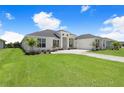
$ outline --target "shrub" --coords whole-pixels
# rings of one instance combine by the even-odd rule
[[[112,43],[113,47],[112,49],[115,50],[119,50],[120,47],[121,49],[121,44],[119,42],[115,41]]]
[[[29,44],[27,45],[31,48],[29,49],[24,49],[25,54],[32,55],[36,54],[40,54],[40,50],[37,50],[33,48],[37,45],[37,42],[35,38],[31,37],[26,37],[26,38],[22,41],[27,43],[25,44]]]

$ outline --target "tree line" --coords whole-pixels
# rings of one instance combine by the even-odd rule
[[[21,43],[17,42],[11,43],[13,42],[6,44],[5,43],[5,48],[21,48]]]

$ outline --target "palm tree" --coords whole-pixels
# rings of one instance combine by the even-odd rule
[[[35,38],[31,37],[27,37],[26,39],[27,43],[30,47],[31,48],[30,52],[33,53],[34,52],[33,47],[37,45],[37,42]]]

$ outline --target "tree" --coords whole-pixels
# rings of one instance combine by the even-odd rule
[[[15,42],[14,44],[13,42],[13,47],[16,48],[20,48],[21,46],[19,42]]]
[[[111,44],[113,45],[113,49],[116,50],[120,50],[118,49],[122,46],[121,45],[119,42],[115,41]]]
[[[9,43],[5,45],[7,49],[8,48],[13,48],[13,46],[14,48],[13,43]]]
[[[34,38],[30,37],[26,38],[26,40],[28,44],[30,47],[34,47],[36,44],[36,40]]]
[[[33,47],[36,46],[37,42],[35,38],[31,37],[27,37],[26,40],[27,44],[29,45],[31,49],[30,48],[30,53],[33,54],[34,52],[34,51]]]

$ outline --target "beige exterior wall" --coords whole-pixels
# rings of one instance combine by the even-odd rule
[[[100,45],[101,49],[106,49],[106,41],[107,43],[106,39],[101,39],[100,41]]]
[[[62,31],[59,32],[60,36],[60,47],[63,48],[63,37],[66,37],[67,41],[67,48],[69,48],[69,38],[71,38],[75,39],[75,38],[76,36],[68,32],[62,30]],[[74,41],[74,48],[75,46],[75,40]]]
[[[86,39],[77,39],[75,42],[76,48],[81,49],[86,49],[90,50],[93,49],[93,44],[92,46],[93,42],[95,42],[96,39],[98,39],[100,41],[99,44],[99,48],[102,49],[106,49],[107,47],[107,42],[110,40],[102,38],[101,38],[90,38]]]
[[[61,31],[59,32],[60,36],[60,47],[63,48],[63,37],[66,37],[67,39],[67,48],[69,48],[69,33],[64,31]]]
[[[46,37],[34,36],[36,37],[32,36],[31,37],[37,38],[41,38],[42,40],[42,38],[46,39],[46,47],[44,48],[40,47],[42,48],[34,47],[34,51],[36,48],[36,50],[39,49],[44,50],[42,49],[46,50],[50,50],[53,49],[53,40],[59,40],[59,39],[52,37]],[[22,47],[27,50],[30,50],[30,48],[27,43],[23,41],[22,43]]]

